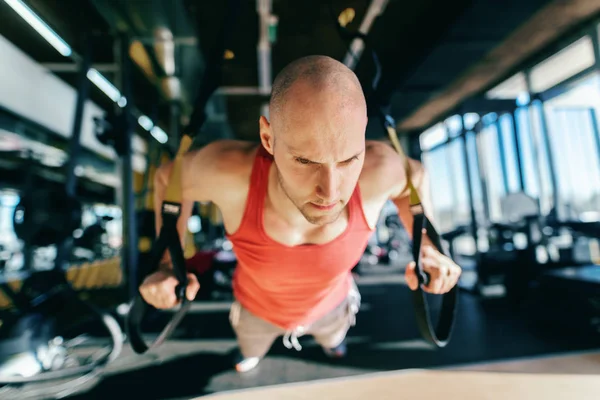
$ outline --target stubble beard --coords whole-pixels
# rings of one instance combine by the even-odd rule
[[[335,222],[340,216],[342,214],[343,208],[340,210],[330,214],[316,214],[311,212],[311,204],[302,204],[295,200],[289,193],[279,171],[276,166],[276,173],[278,185],[286,196],[294,205],[300,212],[309,223],[320,226],[329,224]]]

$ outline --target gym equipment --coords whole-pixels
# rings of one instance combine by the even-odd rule
[[[425,291],[422,288],[430,283],[430,277],[423,269],[420,257],[423,230],[427,231],[427,236],[436,249],[442,254],[446,253],[438,233],[425,214],[419,194],[413,184],[411,176],[411,169],[408,158],[401,147],[395,127],[395,121],[379,102],[375,99],[373,95],[370,104],[379,118],[395,150],[404,161],[407,185],[410,195],[410,210],[413,216],[412,247],[412,254],[416,267],[415,271],[418,279],[419,285],[413,294],[418,327],[423,337],[429,342],[438,347],[445,347],[449,342],[454,324],[458,298],[458,285],[454,286],[449,292],[441,296],[442,302],[437,325],[434,329]],[[370,48],[372,58],[375,68],[375,75],[372,82],[373,94],[378,88],[381,75],[381,66],[376,52],[369,42],[368,37],[361,33],[351,33],[346,28],[341,26],[337,19],[333,18],[338,31],[343,39],[351,40],[359,38],[365,43],[365,48]],[[334,16],[333,9],[330,2],[330,15]]]
[[[398,139],[394,120],[388,115],[384,115],[385,126],[394,147],[404,161],[407,183],[410,193],[410,209],[414,219],[412,234],[413,241],[412,252],[416,267],[415,271],[420,284],[413,294],[413,299],[415,304],[418,326],[421,333],[426,340],[439,347],[445,347],[450,340],[456,313],[458,298],[458,285],[454,286],[451,290],[442,296],[442,303],[437,326],[433,327],[425,292],[422,288],[430,283],[430,277],[423,269],[420,257],[423,230],[425,230],[428,238],[434,246],[440,253],[445,254],[445,250],[441,242],[440,236],[425,214],[419,195],[411,180],[411,170],[408,157],[404,153]]]
[[[18,290],[7,284],[2,284],[1,289],[14,305],[12,312],[3,313],[0,329],[0,385],[7,385],[2,389],[4,394],[25,384],[60,380],[77,377],[71,380],[69,391],[73,391],[86,380],[81,375],[86,375],[88,379],[97,375],[103,367],[114,360],[120,354],[124,339],[118,322],[109,314],[82,299],[73,289],[67,280],[63,265],[71,249],[72,232],[80,223],[80,209],[76,200],[76,178],[75,171],[76,161],[81,150],[80,138],[84,103],[87,98],[90,83],[86,76],[91,64],[91,42],[88,42],[79,73],[79,86],[72,134],[69,143],[69,156],[65,168],[66,184],[56,192],[50,191],[40,192],[32,177],[31,168],[26,183],[22,202],[16,208],[14,218],[18,232],[25,242],[25,254],[31,254],[31,247],[55,244],[57,248],[57,255],[54,261],[54,268],[48,271],[30,271]],[[112,342],[109,350],[100,356],[96,354],[76,362],[68,356],[68,347],[74,343],[64,343],[58,332],[60,311],[74,306],[83,307],[86,315],[95,317],[105,328]],[[31,257],[26,257],[26,268]],[[19,397],[25,397],[24,393],[19,393]],[[66,318],[73,317],[68,312]]]
[[[225,22],[218,40],[208,60],[208,68],[199,87],[199,94],[196,100],[194,111],[180,141],[179,148],[173,162],[173,166],[163,202],[161,207],[162,225],[160,232],[151,250],[148,275],[158,270],[160,262],[166,250],[169,252],[173,266],[173,271],[179,282],[175,291],[179,304],[179,308],[162,332],[151,344],[147,344],[142,337],[140,329],[142,321],[149,307],[138,292],[132,301],[130,309],[126,319],[126,327],[132,348],[136,353],[141,354],[162,344],[183,318],[191,305],[185,294],[188,282],[186,265],[177,225],[181,210],[181,178],[182,158],[189,149],[195,136],[202,126],[206,118],[205,111],[206,103],[217,88],[221,79],[223,56],[239,10],[239,0],[229,0],[227,7],[227,13]]]
[[[74,231],[80,226],[82,213],[80,203],[75,197],[70,195],[62,188],[55,189],[47,185],[29,185],[16,207],[13,217],[13,224],[16,236],[31,246],[42,247],[66,240],[73,235]]]

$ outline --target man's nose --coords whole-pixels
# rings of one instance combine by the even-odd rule
[[[334,168],[323,168],[320,172],[319,179],[319,183],[317,189],[317,196],[327,205],[328,205],[338,200],[339,194],[339,179],[337,170]]]

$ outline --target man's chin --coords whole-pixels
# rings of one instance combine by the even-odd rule
[[[334,222],[338,219],[341,214],[341,212],[337,210],[330,212],[326,213],[304,212],[302,213],[308,222],[315,225],[321,225],[319,226],[330,224]]]

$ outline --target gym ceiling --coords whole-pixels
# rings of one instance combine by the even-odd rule
[[[222,85],[207,107],[207,120],[201,132],[202,142],[224,137],[257,140],[258,117],[267,101],[270,81],[289,62],[305,55],[322,54],[344,61],[348,56],[349,43],[338,34],[333,19],[350,7],[354,16],[346,28],[353,32],[368,24],[368,39],[378,55],[382,68],[381,80],[375,98],[389,103],[400,132],[405,134],[418,133],[455,111],[468,99],[476,98],[533,60],[552,53],[564,37],[599,14],[600,4],[597,0],[460,0],[448,1],[426,0],[240,0],[241,8],[225,55]],[[80,55],[85,51],[85,37],[94,34],[93,65],[111,81],[118,82],[118,31],[134,43],[127,51],[133,56],[132,79],[133,104],[142,113],[152,117],[165,132],[170,132],[173,104],[181,105],[181,123],[186,125],[211,50],[225,18],[226,1],[191,0],[25,0],[27,4]],[[76,64],[70,59],[62,56],[4,2],[0,0],[0,34],[66,82],[76,87]],[[369,96],[374,72],[372,59],[368,51],[357,51],[356,72]],[[90,98],[104,110],[114,107],[113,101],[93,85]],[[261,38],[261,23],[271,27],[272,41],[267,34]],[[375,138],[384,134],[369,126],[368,136]],[[264,52],[257,51],[260,42]]]

